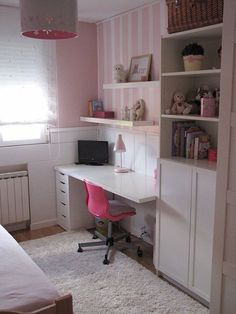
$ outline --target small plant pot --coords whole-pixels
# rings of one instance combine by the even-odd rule
[[[184,63],[185,72],[186,71],[197,71],[202,69],[203,55],[188,55],[183,57]]]

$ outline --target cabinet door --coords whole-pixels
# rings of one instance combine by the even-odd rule
[[[193,171],[193,194],[192,205],[191,228],[190,262],[189,288],[200,296],[209,301],[210,292],[211,276],[213,241],[214,215],[215,205],[216,172],[215,172],[202,169],[197,169]]]
[[[160,201],[159,240],[159,265],[158,270],[185,286],[187,286],[188,280],[189,246],[190,236],[190,219],[191,197],[192,167],[182,165],[172,161],[161,160],[160,197]]]

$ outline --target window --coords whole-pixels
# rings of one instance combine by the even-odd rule
[[[55,42],[31,39],[22,36],[20,30],[20,13],[18,8],[0,7],[0,74],[0,146],[39,143],[43,143],[47,142],[47,125],[55,125],[56,117],[56,65]]]

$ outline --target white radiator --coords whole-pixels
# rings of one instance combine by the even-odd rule
[[[5,173],[0,174],[0,224],[4,225],[26,221],[30,219],[29,204],[28,174],[28,171],[19,171],[15,172]]]

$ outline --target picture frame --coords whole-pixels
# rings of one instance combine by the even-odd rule
[[[149,79],[151,63],[152,54],[147,54],[145,55],[132,57],[131,60],[130,65],[128,78],[128,82],[135,82],[148,81]]]

